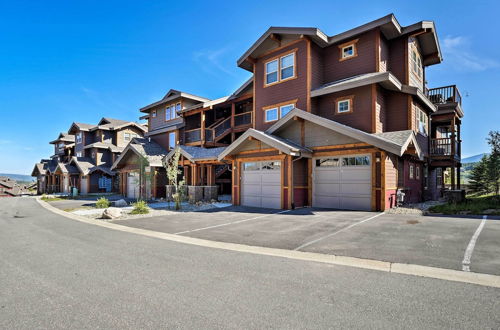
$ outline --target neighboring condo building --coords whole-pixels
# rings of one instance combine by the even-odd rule
[[[74,187],[79,193],[85,195],[91,193],[117,192],[120,184],[111,168],[112,163],[131,140],[136,137],[142,137],[147,128],[143,125],[132,122],[109,118],[102,118],[97,125],[73,122],[67,133],[60,133],[57,139],[51,142],[54,146],[54,154],[48,159],[44,159],[35,165],[32,173],[37,179],[37,193],[72,193]]]

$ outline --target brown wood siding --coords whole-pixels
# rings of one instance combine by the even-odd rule
[[[398,184],[397,169],[397,156],[396,156],[392,154],[388,154],[386,155],[385,164],[385,185],[386,189],[392,189],[397,188]]]
[[[389,64],[389,54],[390,56],[388,42],[382,34],[381,33],[380,40],[380,54],[379,71],[384,72],[388,70]]]
[[[386,114],[387,118],[386,123],[386,131],[391,131],[408,130],[408,98],[406,94],[394,92],[386,91],[385,96]]]
[[[403,84],[407,84],[406,73],[406,59],[405,50],[407,47],[407,38],[405,37],[392,40],[388,43],[389,47],[390,56],[389,61],[389,69]]]
[[[386,116],[385,93],[383,89],[379,86],[377,86],[377,88],[376,93],[377,91],[376,100],[376,114],[375,118],[376,120],[375,125],[376,123],[376,132],[379,133],[385,132],[386,126]]]
[[[255,128],[259,130],[265,130],[271,126],[274,122],[268,123],[264,123],[264,114],[263,107],[272,105],[291,100],[298,99],[296,107],[303,110],[307,110],[307,42],[304,40],[278,50],[259,59],[255,66]],[[264,88],[265,61],[281,54],[284,54],[296,48],[296,74],[297,78],[278,83]]]
[[[323,117],[333,120],[346,125],[371,133],[372,129],[372,112],[371,85],[361,87],[340,92],[319,97],[318,104],[316,110],[316,114]],[[349,113],[336,114],[336,99],[347,96],[351,96],[352,94],[354,96],[353,103],[353,111]]]
[[[168,150],[169,141],[168,140],[168,132],[166,133],[157,134],[152,136],[151,135],[151,139],[157,143],[166,150]]]
[[[323,72],[323,66],[322,49],[314,43],[311,43],[311,88],[314,89],[320,87],[324,83]]]
[[[360,35],[352,40],[359,39],[356,44],[358,56],[339,62],[340,56],[339,44],[334,44],[324,49],[323,56],[324,83],[326,83],[365,73],[376,72],[376,60],[375,56],[376,44],[376,30],[373,30]],[[340,42],[343,44],[350,40]]]

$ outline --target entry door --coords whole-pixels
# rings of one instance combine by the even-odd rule
[[[139,195],[139,177],[138,173],[133,172],[129,172],[131,173],[128,173],[127,182],[127,197],[136,199]]]
[[[340,156],[320,158],[313,159],[313,207],[358,210],[371,210],[371,155],[350,155],[348,156]]]
[[[273,208],[277,209],[281,208],[281,161],[266,161],[264,162],[248,162],[242,163],[241,190],[241,205],[266,208]]]

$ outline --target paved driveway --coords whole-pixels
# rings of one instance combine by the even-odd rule
[[[217,241],[347,256],[395,262],[417,264],[452,269],[462,270],[465,252],[473,235],[481,222],[481,218],[434,217],[426,216],[384,214],[372,212],[330,210],[306,208],[288,211],[266,210],[243,207],[231,207],[205,212],[195,212],[181,213],[171,216],[114,221],[116,223],[129,226]],[[484,227],[475,244],[471,259],[471,271],[500,275],[500,220],[491,219],[486,221]]]

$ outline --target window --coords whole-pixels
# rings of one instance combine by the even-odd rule
[[[265,85],[270,85],[278,82],[287,80],[295,77],[295,51],[288,54],[272,60],[265,63]]]
[[[177,112],[181,110],[181,103],[177,103],[176,106],[176,110],[175,108],[176,112],[176,118],[177,116]]]
[[[278,108],[273,108],[265,110],[265,122],[269,122],[278,120]]]
[[[180,110],[181,106],[180,102],[176,104],[173,104],[169,106],[166,107],[165,114],[165,119],[166,121],[177,118],[177,110]]]
[[[76,155],[76,157],[82,157],[82,152],[77,152]]]
[[[436,184],[437,188],[442,188],[442,180],[443,172],[442,168],[437,168],[436,171]]]
[[[370,161],[369,156],[359,156],[355,157],[346,157],[342,158],[342,166],[365,166],[370,165]]]
[[[411,62],[412,71],[418,76],[418,78],[422,79],[423,73],[422,61],[420,55],[417,50],[416,47],[413,47],[412,51]]]
[[[171,132],[168,134],[168,138],[169,148],[171,149],[175,148],[176,144],[176,132]]]
[[[280,118],[284,117],[287,113],[291,111],[295,106],[294,104],[289,104],[280,107]]]
[[[340,159],[338,158],[326,158],[322,159],[317,159],[316,162],[316,167],[335,167],[340,166]]]
[[[96,158],[96,154],[95,151],[92,151],[91,156],[94,160]]]
[[[352,97],[348,97],[350,98],[346,98],[338,99],[337,102],[337,113],[348,113],[352,111]]]
[[[409,166],[409,177],[410,179],[414,179],[414,166],[415,165],[411,164]]]
[[[82,143],[82,132],[78,132],[80,133],[77,133],[76,138],[76,143]]]
[[[279,161],[272,161],[270,162],[262,162],[261,165],[261,169],[264,170],[279,170],[281,166],[281,162]]]
[[[422,134],[427,135],[428,130],[427,125],[428,119],[427,114],[423,111],[421,109],[417,108],[417,123],[418,131]]]
[[[131,137],[130,133],[124,133],[124,140],[126,141],[130,141]]]
[[[153,110],[152,113],[151,112],[153,118],[155,118],[157,114],[156,110]]]
[[[270,84],[274,83],[278,81],[278,60],[272,60],[274,61],[267,62],[266,65],[266,84]]]
[[[357,56],[357,50],[356,43],[357,43],[359,39],[356,39],[356,40],[345,43],[338,46],[340,51],[339,61],[342,61],[348,59],[353,58]]]
[[[260,163],[254,162],[245,162],[247,163],[243,163],[243,170],[246,171],[253,171],[260,170]]]
[[[420,167],[418,166],[416,166],[416,179],[420,179]]]
[[[283,80],[290,78],[294,76],[294,53],[281,57],[280,62],[281,71],[280,72],[280,79]]]

